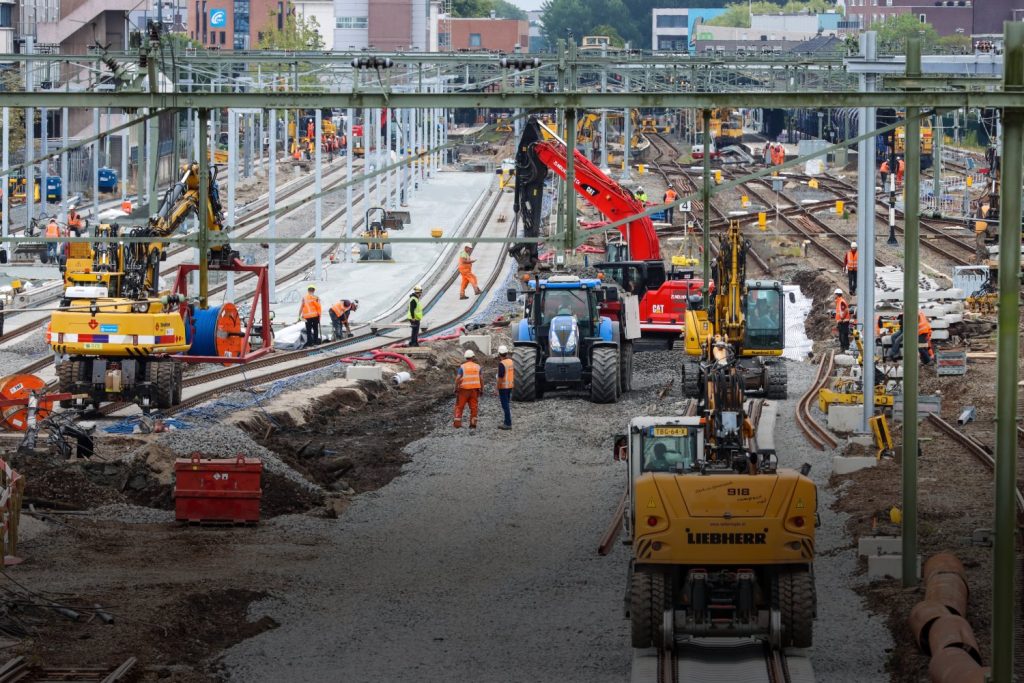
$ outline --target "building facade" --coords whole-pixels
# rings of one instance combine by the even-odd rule
[[[451,31],[450,45],[453,51],[492,51],[510,53],[518,51],[526,52],[529,48],[529,22],[524,20],[489,18],[451,18],[447,21]]]
[[[272,28],[284,28],[284,12],[288,11],[289,4],[280,0],[189,0],[188,31],[190,37],[208,48],[224,50],[244,50],[255,49],[263,32]]]
[[[911,14],[922,22],[931,24],[940,35],[979,35],[1002,34],[1002,21],[1018,21],[1024,19],[1024,0],[934,0],[930,2],[923,0],[847,0],[847,18],[863,29],[896,15]]]
[[[334,0],[335,21],[334,34],[334,50],[343,51],[373,49],[379,51],[427,51],[432,43],[427,21],[431,11],[429,0]]]
[[[693,51],[692,40],[695,25],[709,20],[725,12],[725,8],[655,8],[652,12],[652,49],[655,51],[685,53]]]

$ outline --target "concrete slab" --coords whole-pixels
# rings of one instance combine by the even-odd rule
[[[381,381],[383,378],[383,368],[376,365],[353,365],[346,368],[346,379],[351,380],[362,380]]]
[[[855,456],[851,457],[841,456],[833,456],[832,468],[834,474],[843,475],[871,467],[875,467],[878,464],[876,458],[871,456]]]
[[[858,556],[877,556],[899,554],[902,552],[902,537],[886,536],[867,536],[858,539]]]
[[[885,578],[902,579],[902,555],[896,554],[891,555],[867,556],[868,564],[867,575],[869,579],[881,579]],[[917,568],[916,572],[919,579],[921,575],[921,559],[918,555],[916,564]]]
[[[848,442],[854,444],[865,446],[872,446],[874,443],[872,435],[855,435],[848,437]]]
[[[487,356],[492,355],[491,348],[491,339],[490,335],[461,335],[458,340],[459,346],[465,349],[471,349],[478,353]]]
[[[827,427],[835,432],[844,433],[856,432],[860,427],[863,414],[863,408],[862,404],[841,405],[835,404],[828,407]]]

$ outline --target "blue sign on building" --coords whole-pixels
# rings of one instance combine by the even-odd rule
[[[227,28],[227,13],[225,9],[211,9],[209,16],[209,26],[212,28]]]

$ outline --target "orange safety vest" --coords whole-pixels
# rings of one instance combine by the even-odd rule
[[[464,250],[459,253],[459,262],[458,269],[461,274],[470,274],[472,271],[472,265],[469,261],[472,257],[469,253]]]
[[[466,361],[460,367],[462,374],[459,380],[459,389],[482,389],[480,366],[476,363],[472,361]]]
[[[126,200],[121,203],[121,210],[126,213],[132,213],[132,203],[128,200]]]
[[[322,313],[320,301],[316,295],[307,294],[302,298],[301,315],[302,319],[320,318]]]
[[[346,305],[343,301],[339,301],[331,306],[330,310],[335,313],[336,316],[340,318],[344,313],[350,310],[350,306]]]
[[[883,161],[879,169],[881,173],[889,173],[890,169],[889,165],[887,161]]]
[[[846,301],[841,296],[836,300],[835,313],[835,318],[837,322],[850,321],[849,307]]]
[[[678,195],[674,190],[670,189],[665,191],[664,199],[664,203],[668,203],[673,202],[677,199]]]
[[[844,264],[847,269],[852,270],[856,270],[858,266],[858,252],[851,249],[847,252]]]
[[[80,215],[75,212],[71,212],[68,217],[68,223],[69,227],[77,229],[81,227],[81,219]]]
[[[930,337],[932,330],[931,326],[927,318],[923,312],[919,311],[918,314],[918,335],[926,335]]]
[[[60,232],[59,227],[57,223],[52,221],[47,224],[45,235],[48,238],[55,238],[60,236]]]
[[[514,363],[512,359],[507,359],[507,358],[500,361],[500,365],[504,367],[505,376],[497,378],[497,389],[512,389],[514,386]]]

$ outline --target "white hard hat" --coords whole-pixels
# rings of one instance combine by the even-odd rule
[[[473,248],[472,244],[468,244],[468,242],[464,247],[464,249],[471,249]]]
[[[471,349],[467,349],[464,353],[464,358],[469,359],[471,359],[475,357],[475,352]]]
[[[858,247],[857,243],[854,240],[850,245],[851,249],[857,249]]]
[[[416,285],[415,287],[414,285],[413,291],[418,293],[421,292],[422,292],[422,288],[420,285]]]
[[[843,291],[839,288],[837,288],[834,293],[836,295],[842,295],[843,293]]]
[[[499,345],[496,351],[500,354],[507,354],[509,351],[507,346],[503,345]]]

